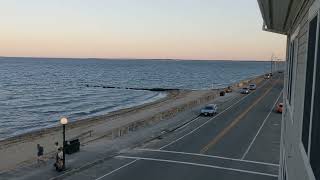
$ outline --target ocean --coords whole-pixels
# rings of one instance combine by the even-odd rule
[[[134,106],[157,100],[166,96],[164,92],[155,92],[151,91],[126,89],[127,88],[145,88],[200,89],[206,89],[224,87],[241,80],[266,73],[270,70],[270,62],[240,61],[201,61],[195,60],[191,61],[175,60],[122,60],[80,59],[23,58],[8,58],[2,57],[0,60],[0,140],[27,132],[44,128],[58,125],[60,117],[65,116],[71,121],[77,120],[104,114],[117,110]],[[109,86],[120,87],[115,89],[102,88]]]

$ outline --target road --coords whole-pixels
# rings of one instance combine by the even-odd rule
[[[133,149],[126,150],[117,156],[109,160],[82,171],[66,178],[66,179],[95,180],[123,180],[127,179],[134,180],[162,180],[166,179],[173,180],[193,180],[197,179],[206,180],[276,180],[278,175],[279,163],[280,136],[281,114],[274,112],[274,107],[278,102],[282,101],[283,80],[281,75],[274,75],[271,80],[265,80],[258,89],[248,95],[243,95],[229,106],[221,111],[213,117],[199,117],[194,121],[179,129],[172,133],[168,134],[162,138]]]

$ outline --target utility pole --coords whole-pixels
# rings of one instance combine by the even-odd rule
[[[273,67],[272,66],[274,55],[273,53],[270,60],[270,73],[272,73],[272,69]]]

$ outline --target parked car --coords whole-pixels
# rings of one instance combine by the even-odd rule
[[[225,93],[227,92],[223,91],[220,91],[220,96],[225,96]]]
[[[257,87],[256,84],[250,84],[249,86],[249,90],[256,90]]]
[[[208,104],[210,105],[206,105],[202,110],[201,108],[201,114],[199,115],[210,116],[211,116],[217,113],[218,111],[218,106],[215,104]]]
[[[242,94],[249,94],[250,92],[249,88],[245,87],[241,89],[240,92]]]
[[[232,91],[232,87],[230,86],[226,88],[225,91],[227,93],[231,93]]]
[[[268,74],[267,73],[264,77],[264,79],[270,79],[270,75]]]
[[[283,105],[284,107],[283,103],[279,103],[276,108],[276,112],[281,113],[283,112]]]

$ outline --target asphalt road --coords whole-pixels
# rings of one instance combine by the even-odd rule
[[[282,95],[283,83],[281,75],[274,75],[273,79],[263,82],[258,89],[248,95],[243,95],[228,107],[222,110],[215,117],[200,117],[190,123],[177,131],[163,137],[163,139],[156,140],[138,148],[127,150],[116,157],[66,178],[67,179],[73,179],[114,180],[162,180],[166,179],[171,180],[194,180],[198,179],[205,180],[276,180],[278,175],[279,164],[280,144],[281,114],[274,112],[274,105],[282,100]]]

